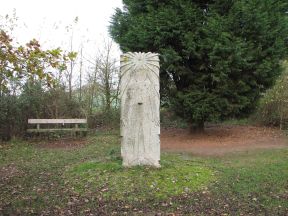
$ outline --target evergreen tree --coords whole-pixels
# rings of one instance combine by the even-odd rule
[[[162,95],[168,95],[173,106],[178,114],[187,119],[198,128],[203,129],[205,121],[220,120],[230,117],[236,117],[248,114],[253,110],[260,94],[273,84],[275,79],[281,73],[280,61],[288,56],[288,21],[287,17],[288,5],[287,0],[202,0],[123,0],[124,10],[116,9],[115,13],[111,20],[110,33],[114,40],[119,43],[122,51],[145,52],[159,52],[161,57],[161,71],[160,75]]]

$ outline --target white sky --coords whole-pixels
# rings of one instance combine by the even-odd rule
[[[105,0],[103,1],[97,0],[33,0],[2,0],[0,8],[0,15],[4,16],[7,14],[12,15],[15,8],[16,12],[16,16],[19,18],[18,25],[14,31],[14,35],[17,41],[21,43],[27,43],[31,38],[36,38],[44,48],[53,48],[60,47],[67,50],[69,49],[69,42],[72,32],[68,33],[65,27],[73,24],[73,20],[78,16],[80,21],[74,27],[73,49],[78,52],[81,42],[84,44],[84,53],[91,56],[94,56],[94,51],[102,46],[103,39],[108,37],[107,27],[109,23],[110,18],[114,12],[115,8],[122,7],[122,0]],[[119,50],[116,47],[116,53],[120,54]]]

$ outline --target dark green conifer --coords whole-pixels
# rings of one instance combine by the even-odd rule
[[[248,114],[254,109],[257,100],[262,92],[271,86],[280,72],[280,63],[288,54],[288,17],[288,0],[196,0],[123,0],[124,10],[117,9],[111,21],[110,34],[124,52],[128,51],[157,52],[161,54],[161,90],[162,96],[168,96],[177,113],[187,119],[198,127],[203,127],[205,121],[235,117]]]

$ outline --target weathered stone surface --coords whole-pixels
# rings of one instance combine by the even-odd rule
[[[160,133],[160,109],[159,80],[159,59],[158,54],[152,53],[130,53],[130,52],[121,56],[121,80],[120,84],[121,106],[121,135],[122,139],[121,144],[121,153],[124,166],[149,165],[159,167],[160,155],[160,141],[159,137]]]

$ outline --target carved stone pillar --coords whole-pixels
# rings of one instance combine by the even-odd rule
[[[133,53],[129,52],[121,56],[121,77],[120,86],[121,108],[121,153],[123,160],[123,165],[126,166],[147,165],[159,167],[160,155],[160,141],[159,137],[160,133],[160,106],[159,83],[159,59],[158,54],[152,53]]]

